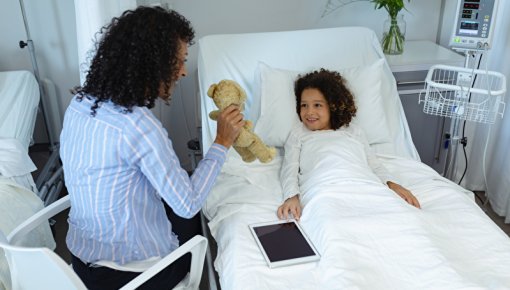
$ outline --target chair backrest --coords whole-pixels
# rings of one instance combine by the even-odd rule
[[[2,232],[0,232],[0,246],[4,251],[10,269],[11,277],[12,289],[86,289],[86,287],[68,264],[52,251],[46,248],[29,248],[10,245]]]

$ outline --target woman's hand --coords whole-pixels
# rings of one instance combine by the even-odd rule
[[[398,184],[390,181],[388,181],[387,184],[389,188],[395,192],[408,203],[411,205],[415,206],[417,208],[421,208],[421,207],[416,197],[410,191]]]
[[[232,105],[226,108],[218,115],[217,122],[217,134],[214,142],[222,145],[226,147],[226,148],[230,148],[239,134],[241,129],[245,124],[244,118],[239,109],[238,106]]]
[[[301,213],[301,206],[298,195],[292,196],[294,197],[289,198],[278,208],[277,213],[279,219],[285,219],[290,218],[289,212],[293,215],[296,220],[299,220]]]

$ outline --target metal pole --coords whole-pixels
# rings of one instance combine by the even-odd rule
[[[456,162],[458,151],[459,140],[460,140],[458,135],[460,119],[456,118],[453,118],[452,121],[450,129],[450,133],[451,135],[449,147],[449,152],[452,151],[452,153],[449,153],[450,157],[448,168],[447,173],[446,171],[447,176],[446,177],[451,180],[453,181],[456,171]]]
[[[439,44],[440,44],[441,40],[441,37],[443,29],[443,22],[445,6],[445,0],[441,0],[440,10],[439,11],[440,15],[439,16],[438,29],[436,35],[436,43]]]
[[[40,92],[40,100],[39,105],[42,112],[47,134],[49,140],[50,146],[50,151],[55,151],[57,142],[53,132],[50,128],[49,117],[44,107],[44,102],[47,98],[47,95],[40,78],[38,65],[37,63],[33,41],[31,40],[30,33],[25,11],[23,0],[19,0],[27,38],[27,42],[20,41],[19,45],[22,49],[26,46],[28,46],[29,51],[34,72],[34,75],[38,83],[39,88]]]
[[[458,146],[460,141],[459,130],[460,119],[452,116],[452,120],[450,126],[450,139],[447,154],[445,166],[444,176],[449,179],[453,181],[455,177],[456,169],[456,161],[458,153]],[[469,69],[469,64],[470,56],[476,52],[471,51],[467,50],[464,52],[465,56],[465,60],[464,67]]]

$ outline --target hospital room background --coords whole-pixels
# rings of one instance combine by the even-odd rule
[[[208,35],[220,34],[284,31],[349,26],[361,26],[371,28],[380,38],[382,34],[382,24],[388,16],[384,9],[376,10],[370,1],[343,1],[347,4],[332,10],[329,2],[337,3],[341,1],[313,0],[260,0],[256,1],[238,0],[137,0],[24,0],[25,24],[19,0],[3,0],[0,4],[0,71],[28,70],[33,71],[33,63],[28,48],[20,49],[19,42],[27,40],[27,26],[33,43],[41,81],[45,87],[46,96],[42,99],[47,115],[47,123],[39,111],[35,126],[31,150],[46,151],[52,135],[56,142],[61,129],[63,114],[72,97],[70,89],[82,83],[92,39],[97,30],[114,16],[119,15],[123,10],[141,5],[161,5],[178,11],[191,21],[196,31],[196,40]],[[451,179],[469,190],[478,192],[483,199],[488,198],[487,206],[499,216],[500,222],[510,223],[510,154],[507,148],[510,143],[510,116],[507,112],[492,125],[468,122],[466,127],[467,145],[465,158],[461,148],[458,153],[455,173]],[[200,139],[201,125],[197,70],[198,43],[189,48],[188,75],[178,83],[170,107],[159,102],[153,110],[167,129],[183,167],[192,171],[196,158],[200,158],[199,151],[188,148],[188,141]],[[453,28],[457,1],[449,0],[410,0],[403,12],[407,27],[405,36],[406,46],[403,54],[408,54],[413,44],[429,44],[435,49],[441,48],[448,52],[444,61],[464,66],[464,55],[452,51],[448,47]],[[428,146],[438,146],[437,138],[448,132],[439,130],[435,123],[429,124],[418,102],[419,89],[411,93],[402,93],[401,97],[414,141],[423,161],[440,173],[445,173],[445,150],[442,150],[439,161],[429,156],[433,150]],[[507,78],[507,88],[510,83],[510,1],[503,0],[499,2],[492,46],[482,57],[480,68],[503,73]],[[388,62],[398,64],[402,56],[390,56]],[[424,58],[419,66],[435,64]],[[432,131],[430,135],[426,135],[424,141],[420,133]],[[406,70],[394,73],[401,76]],[[465,175],[466,159],[469,163]],[[510,99],[506,93],[506,104]],[[440,138],[439,144],[446,142]]]

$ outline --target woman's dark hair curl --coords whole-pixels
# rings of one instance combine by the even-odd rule
[[[193,44],[194,31],[189,21],[177,12],[159,7],[142,7],[132,10],[125,11],[120,17],[112,19],[111,23],[101,29],[101,38],[96,44],[96,51],[89,68],[84,86],[76,90],[79,100],[88,95],[94,99],[94,103],[91,109],[93,117],[101,103],[111,100],[114,104],[124,107],[126,112],[131,112],[133,106],[145,106],[151,109],[160,94],[160,89],[163,84],[166,93],[177,79],[182,60],[177,57],[182,44],[187,45]],[[167,101],[170,96],[166,96]]]
[[[332,129],[336,130],[345,125],[348,126],[352,119],[356,114],[357,109],[354,101],[354,97],[345,84],[344,78],[337,71],[330,71],[322,68],[318,71],[314,71],[304,75],[299,75],[297,80],[295,81],[294,90],[296,98],[296,110],[299,118],[301,119],[300,115],[301,105],[301,96],[304,89],[317,89],[323,94],[329,107],[330,115],[330,124]]]

